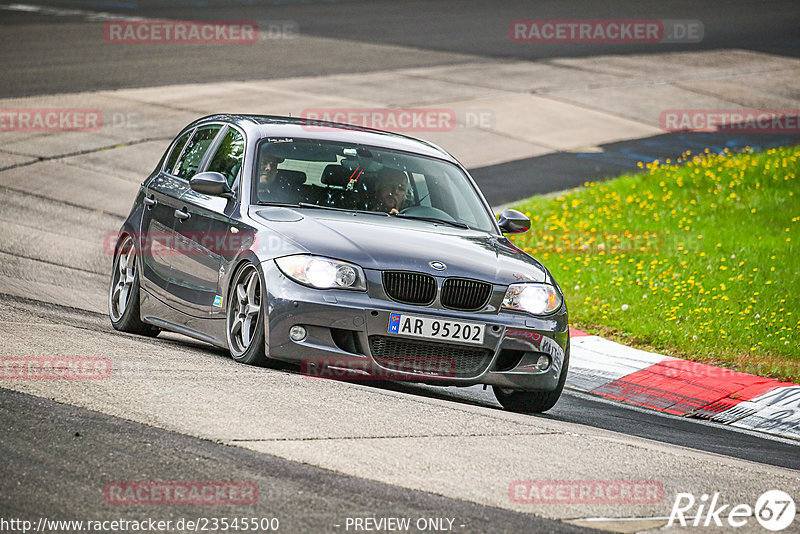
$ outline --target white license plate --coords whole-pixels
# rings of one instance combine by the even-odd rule
[[[406,314],[390,313],[388,328],[388,333],[421,338],[443,340],[474,344],[482,344],[484,339],[485,324],[415,316]]]

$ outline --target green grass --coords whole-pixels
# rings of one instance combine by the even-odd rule
[[[800,146],[755,152],[691,155],[687,153],[677,162],[647,164],[641,174],[627,175],[553,196],[529,198],[516,207],[532,218],[532,231],[513,236],[513,242],[545,263],[564,291],[572,326],[604,335],[630,345],[755,374],[800,382],[800,181]]]

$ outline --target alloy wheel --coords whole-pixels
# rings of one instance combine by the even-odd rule
[[[254,339],[261,311],[261,299],[262,295],[260,278],[257,270],[253,265],[249,265],[240,270],[235,280],[229,303],[227,320],[230,349],[235,356],[241,355],[249,349]]]
[[[136,296],[132,292],[136,276],[136,257],[134,244],[132,239],[129,235],[120,247],[114,267],[114,271],[109,294],[109,310],[112,320],[116,322],[120,320],[125,312],[132,298]]]

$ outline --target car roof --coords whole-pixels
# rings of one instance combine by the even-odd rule
[[[314,139],[338,142],[359,144],[414,153],[446,160],[453,163],[458,163],[449,153],[432,143],[401,134],[352,125],[303,118],[265,115],[237,114],[215,114],[193,121],[192,126],[206,122],[229,122],[245,130],[250,137],[262,138],[267,137],[281,137]]]

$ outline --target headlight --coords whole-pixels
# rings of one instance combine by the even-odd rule
[[[547,284],[527,283],[519,283],[509,285],[504,298],[502,308],[521,310],[536,315],[546,315],[554,312],[560,308],[562,303],[562,298],[555,287]]]
[[[282,273],[291,279],[301,284],[320,289],[328,289],[332,288],[358,290],[362,291],[366,289],[364,273],[359,266],[345,262],[324,257],[305,255],[294,255],[275,259],[276,264]]]

